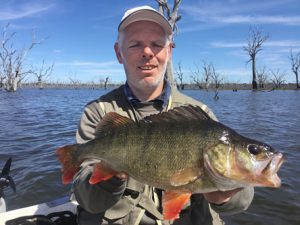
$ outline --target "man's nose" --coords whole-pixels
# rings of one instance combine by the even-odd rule
[[[152,49],[150,48],[152,47],[146,46],[145,46],[143,50],[143,58],[152,58],[154,55],[154,53]]]

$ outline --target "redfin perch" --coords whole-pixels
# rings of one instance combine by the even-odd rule
[[[101,159],[101,163],[95,165],[94,171],[89,183],[93,184],[110,178],[119,172],[125,172],[140,182],[166,190],[163,199],[163,218],[168,220],[177,218],[182,208],[193,193],[202,193],[220,190],[224,191],[242,187],[251,186],[280,187],[281,182],[277,172],[283,161],[283,155],[275,151],[270,145],[244,137],[222,123],[212,120],[200,107],[188,105],[175,108],[167,112],[147,117],[139,122],[135,122],[114,112],[106,114],[97,129],[97,138],[84,144],[69,145],[58,149],[57,154],[62,165],[63,183],[71,182],[82,161],[89,158]]]

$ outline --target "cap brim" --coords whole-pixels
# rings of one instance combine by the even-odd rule
[[[124,30],[127,26],[135,22],[140,21],[150,21],[156,23],[162,27],[166,32],[169,36],[170,35],[172,34],[172,27],[171,25],[164,16],[157,12],[152,10],[144,9],[132,13],[119,24],[118,31],[120,32]]]

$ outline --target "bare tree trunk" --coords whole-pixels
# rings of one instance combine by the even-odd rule
[[[248,42],[247,46],[244,46],[243,49],[247,52],[250,57],[250,60],[246,63],[252,62],[252,86],[253,90],[257,90],[256,71],[256,56],[258,52],[262,50],[262,44],[270,37],[267,35],[263,36],[261,30],[260,30],[257,28],[250,28],[249,39],[248,37]]]
[[[293,73],[295,74],[296,78],[296,88],[299,89],[300,89],[298,76],[298,72],[300,67],[300,52],[296,53],[295,55],[292,50],[291,48],[290,56],[291,64]]]
[[[257,90],[257,81],[256,77],[257,79],[256,72],[256,62],[255,55],[252,59],[252,88],[253,90]]]
[[[106,90],[107,89],[108,81],[109,81],[109,77],[106,77],[104,84],[104,89]]]
[[[169,6],[168,5],[167,0],[156,0],[159,6],[159,12],[165,16],[168,20],[172,26],[174,32],[176,29],[176,23],[179,19],[180,21],[181,16],[178,16],[178,12],[180,3],[181,3],[181,0],[174,0],[174,4],[173,6],[172,13]],[[171,86],[176,87],[176,84],[174,80],[173,69],[173,65],[172,60],[170,60],[167,66],[166,77],[170,83]],[[175,48],[175,44],[173,44],[173,48]]]

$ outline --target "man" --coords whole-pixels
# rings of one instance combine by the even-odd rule
[[[127,80],[126,84],[112,91],[87,105],[81,119],[76,138],[78,143],[83,143],[95,138],[95,128],[106,113],[113,111],[137,121],[149,115],[163,112],[180,105],[190,104],[199,106],[210,115],[211,119],[216,119],[213,113],[202,103],[182,94],[170,86],[165,76],[168,61],[171,60],[172,48],[172,27],[163,16],[153,9],[147,6],[129,9],[124,15],[118,28],[118,39],[114,47],[118,61],[123,64]],[[179,219],[172,221],[162,221],[161,202],[162,191],[141,183],[122,173],[106,181],[91,186],[88,181],[91,175],[93,166],[99,160],[88,160],[83,163],[81,169],[75,177],[73,188],[75,196],[79,204],[78,219],[79,224],[186,224],[196,225],[217,224],[223,224],[217,213],[236,213],[246,209],[252,201],[253,195],[253,188],[241,189],[224,192],[218,192],[192,195],[190,202],[182,211]]]

